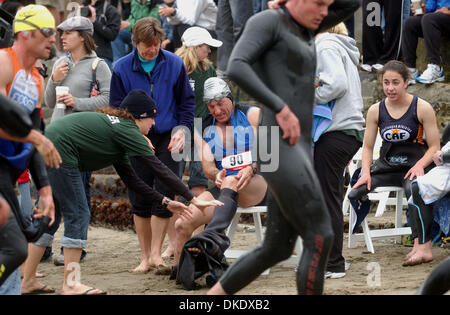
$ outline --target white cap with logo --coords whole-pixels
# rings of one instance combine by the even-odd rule
[[[195,26],[187,29],[183,34],[181,40],[182,38],[183,45],[187,47],[196,46],[204,44],[206,44],[213,47],[218,47],[222,46],[222,41],[217,40],[213,39],[209,32],[205,29],[200,27]]]

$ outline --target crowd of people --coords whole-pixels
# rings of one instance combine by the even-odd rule
[[[324,279],[343,278],[350,265],[343,256],[344,220],[342,210],[345,166],[362,146],[363,150],[361,174],[348,199],[361,200],[379,185],[403,186],[409,199],[408,216],[414,247],[405,258],[404,267],[430,262],[434,203],[448,194],[448,139],[440,139],[434,110],[427,101],[407,92],[408,85],[417,82],[428,84],[445,80],[440,52],[441,37],[450,33],[450,0],[426,0],[418,7],[408,1],[362,1],[362,55],[354,38],[354,14],[361,4],[359,0],[135,0],[127,1],[85,0],[68,15],[58,1],[38,1],[34,4],[5,0],[0,7],[13,17],[14,44],[1,50],[0,101],[17,125],[0,123],[0,270],[0,294],[34,294],[55,293],[55,289],[42,283],[37,268],[40,261],[51,256],[54,235],[64,217],[64,232],[55,264],[65,266],[61,294],[106,295],[106,291],[69,278],[70,272],[86,255],[90,209],[90,179],[93,171],[112,165],[126,186],[142,259],[132,272],[166,274],[189,290],[197,277],[209,272],[210,294],[235,294],[268,268],[290,256],[299,235],[303,241],[303,253],[295,274],[299,294],[322,294]],[[265,241],[229,266],[224,255],[230,244],[225,232],[238,207],[249,207],[267,204],[268,217]],[[371,106],[364,116],[359,71],[378,71],[386,98]],[[279,134],[268,128],[265,136],[281,157],[277,168],[266,172],[255,148],[258,126],[280,126]],[[252,108],[238,103],[229,88],[230,79],[262,105]],[[424,38],[429,66],[421,75],[416,67],[416,50],[419,36]],[[373,163],[373,148],[378,132],[383,140],[380,158]],[[50,124],[44,125],[42,106],[54,109]],[[431,175],[447,179],[443,187],[430,180]],[[31,197],[30,177],[39,194]],[[180,179],[187,170],[189,177],[187,188]],[[21,196],[17,198],[13,185],[17,182]],[[54,60],[48,74],[44,63]],[[167,235],[169,242],[163,253],[163,245]],[[173,255],[173,265],[166,264]]]

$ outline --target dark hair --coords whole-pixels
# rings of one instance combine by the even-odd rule
[[[395,60],[390,60],[392,61],[387,62],[384,66],[380,72],[382,77],[388,71],[392,71],[396,72],[401,75],[405,82],[406,81],[410,79],[410,72],[408,68],[403,62]]]
[[[147,45],[153,45],[157,43],[161,43],[165,36],[164,30],[162,29],[160,21],[152,17],[147,17],[139,20],[135,24],[132,29],[132,42],[135,46],[139,43],[142,42]]]
[[[79,35],[84,39],[84,46],[88,54],[89,54],[96,50],[97,46],[92,36],[86,31],[78,31]]]
[[[113,116],[125,119],[129,119],[135,122],[136,120],[133,115],[123,108],[118,108],[110,106],[104,106],[106,107],[101,107],[95,110],[95,112],[97,112]]]
[[[97,48],[97,46],[92,36],[86,31],[75,30],[78,32],[79,36],[83,38],[84,40],[84,47],[87,53],[89,54],[96,50]],[[62,47],[62,40],[61,36],[63,32],[62,30],[58,30],[58,38],[61,45]]]

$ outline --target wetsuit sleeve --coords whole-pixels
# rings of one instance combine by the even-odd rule
[[[276,42],[278,37],[279,25],[276,20],[274,15],[272,21],[266,18],[266,15],[259,14],[252,17],[248,20],[244,31],[233,50],[228,64],[227,73],[229,77],[248,93],[253,96],[259,101],[274,111],[279,112],[286,104],[283,100],[269,89],[264,83],[253,69],[252,66],[266,50],[271,48]]]
[[[324,19],[316,32],[316,34],[323,31],[328,29],[337,24],[349,18],[359,7],[361,3],[361,0],[335,0],[330,6],[328,10],[328,15]]]
[[[3,119],[0,119],[0,128],[7,132],[10,136],[22,138],[27,136],[30,132],[32,128],[32,122],[29,116],[25,111],[25,110],[13,102],[13,101],[1,94],[0,95],[0,117]]]
[[[35,150],[32,151],[28,166],[32,178],[37,190],[41,189],[43,187],[50,185],[49,179],[48,178],[46,166],[44,161],[41,155]]]
[[[116,170],[118,174],[127,187],[135,192],[140,194],[146,198],[150,201],[153,201],[161,203],[164,196],[160,193],[149,186],[143,181],[138,177],[133,168],[129,165],[116,163],[113,165]]]
[[[183,196],[187,201],[191,201],[194,197],[192,193],[174,173],[164,164],[155,156],[136,156],[135,159],[139,161],[142,165],[146,165],[154,175],[175,193],[175,194]]]

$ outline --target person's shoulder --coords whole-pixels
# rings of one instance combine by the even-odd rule
[[[174,62],[177,64],[182,64],[183,62],[182,58],[174,53],[167,50],[161,49],[160,51],[169,63],[170,62]]]

